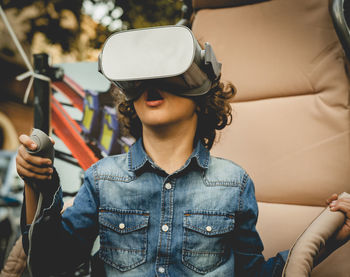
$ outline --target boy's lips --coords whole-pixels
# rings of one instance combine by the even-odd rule
[[[145,100],[147,106],[154,107],[161,105],[164,101],[164,99],[160,92],[156,90],[148,90],[147,92],[146,90]]]
[[[150,107],[156,107],[161,105],[164,101],[165,100],[156,100],[152,101],[146,101],[146,105]]]

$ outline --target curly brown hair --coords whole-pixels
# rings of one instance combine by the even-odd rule
[[[217,82],[210,90],[209,92],[204,95],[193,97],[191,97],[197,105],[197,110],[198,120],[196,133],[194,142],[200,140],[209,151],[212,147],[216,137],[216,130],[221,130],[232,122],[232,109],[230,103],[230,101],[235,94],[235,87],[230,83]],[[127,101],[122,93],[121,94],[117,88],[112,91],[112,93],[115,97],[118,104],[118,118],[123,128],[122,133],[125,135],[130,135],[137,139],[142,136],[142,123],[137,115],[132,101]]]

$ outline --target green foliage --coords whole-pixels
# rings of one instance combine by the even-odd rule
[[[79,35],[80,32],[79,23],[77,28],[62,28],[60,23],[64,15],[62,11],[65,10],[70,10],[74,16],[76,21],[80,23],[82,0],[28,0],[24,1],[18,0],[3,0],[3,6],[4,10],[13,8],[18,10],[19,14],[24,8],[32,6],[39,12],[35,17],[26,19],[30,25],[30,30],[27,34],[27,40],[31,42],[35,33],[40,32],[44,34],[50,43],[59,43],[64,51],[68,51],[74,42],[74,41]]]
[[[59,44],[64,51],[69,51],[73,48],[81,33],[82,12],[82,8],[84,1],[94,5],[106,4],[108,8],[107,13],[103,16],[111,18],[110,22],[120,19],[122,23],[120,29],[138,28],[162,25],[175,24],[181,17],[181,12],[182,0],[84,0],[2,0],[2,6],[5,10],[12,8],[17,9],[19,14],[24,7],[35,6],[40,14],[27,20],[30,25],[30,30],[27,34],[28,41],[31,42],[35,33],[40,32],[44,34],[50,43]],[[96,38],[92,39],[90,47],[99,48],[109,34],[112,30],[108,29],[109,25],[104,26],[102,24],[97,27],[97,34]],[[71,11],[77,23],[75,27],[63,26],[61,24],[67,10]],[[122,13],[117,16],[114,10],[122,8]]]
[[[116,3],[122,8],[124,12],[121,17],[123,23],[125,28],[140,28],[154,26],[166,25],[175,24],[181,17],[181,13],[182,1],[176,0],[121,0]]]

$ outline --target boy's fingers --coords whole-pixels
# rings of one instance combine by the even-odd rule
[[[341,201],[338,205],[339,205],[339,210],[340,210],[345,213],[348,218],[350,218],[350,202]]]
[[[29,136],[22,134],[19,138],[20,143],[24,145],[26,148],[33,151],[36,150],[37,146],[36,144]]]
[[[345,213],[348,218],[350,218],[350,199],[341,199],[331,202],[330,207],[332,211],[337,211],[339,210]]]
[[[55,144],[55,142],[53,138],[51,137],[49,137],[49,138],[53,145]]]
[[[338,195],[334,193],[334,194],[331,195],[333,196],[329,196],[331,197],[327,199],[326,202],[328,204],[329,204],[333,201],[338,199]]]
[[[20,176],[24,179],[25,178],[31,178],[41,180],[47,180],[52,178],[51,176],[47,175],[45,175],[37,174],[28,170],[21,166],[22,165],[17,164],[17,171],[19,175]]]
[[[51,160],[47,158],[43,158],[38,156],[36,156],[29,154],[23,145],[19,147],[18,152],[18,156],[27,162],[33,165],[40,166],[47,166],[52,164]]]
[[[49,175],[53,173],[53,169],[50,167],[39,167],[29,163],[25,160],[23,159],[19,156],[16,157],[16,162],[17,166],[19,165],[23,168],[27,169],[29,171],[33,172],[33,173]]]

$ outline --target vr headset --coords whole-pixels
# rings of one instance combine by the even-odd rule
[[[190,29],[184,26],[174,25],[149,28],[137,29],[119,32],[111,35],[106,41],[99,56],[98,65],[99,71],[125,94],[127,100],[136,100],[148,87],[155,87],[168,92],[182,96],[197,96],[206,94],[210,89],[219,79],[221,71],[221,63],[217,62],[213,50],[209,43],[205,43],[204,51],[200,46]]]

